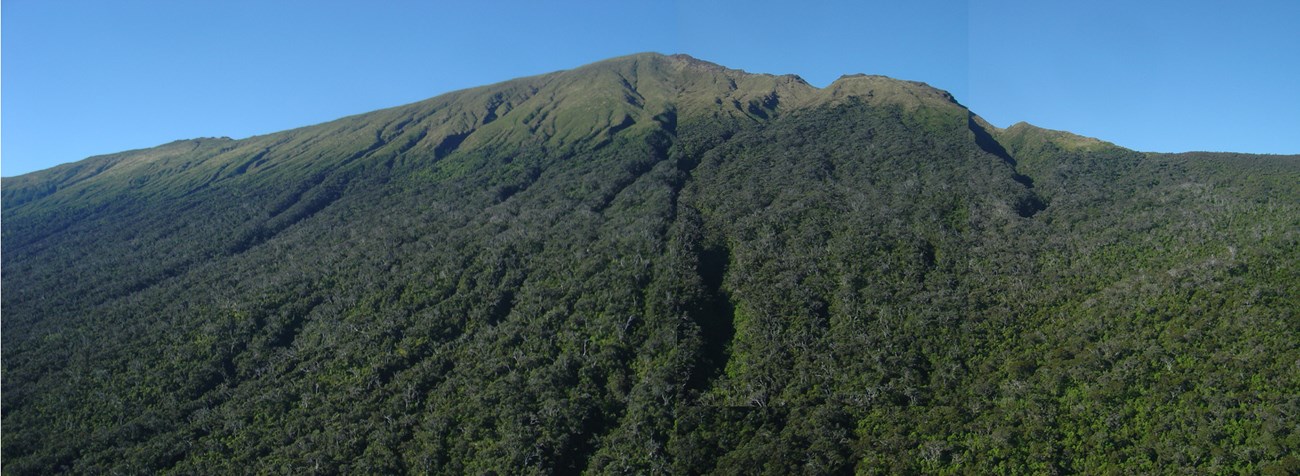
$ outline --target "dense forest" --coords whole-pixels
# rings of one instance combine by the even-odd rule
[[[817,89],[796,77],[744,73],[686,57],[644,54],[453,93],[413,104],[249,139],[204,138],[93,158],[3,181],[3,469],[6,474],[341,474],[648,474],[1299,473],[1300,462],[1300,156],[1146,153],[1023,123],[1001,130],[926,84],[858,74]]]

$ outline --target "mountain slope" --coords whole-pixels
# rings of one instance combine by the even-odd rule
[[[1285,423],[1296,409],[1297,302],[1300,159],[1295,157],[1145,154],[1024,124],[997,130],[936,88],[875,76],[847,76],[820,90],[795,77],[748,74],[686,57],[644,54],[448,94],[414,104],[245,140],[203,139],[101,157],[4,181],[4,467],[7,472],[322,472],[375,473],[734,472],[746,467],[767,473],[1074,471],[1185,466],[1207,472],[1287,470],[1300,441]]]

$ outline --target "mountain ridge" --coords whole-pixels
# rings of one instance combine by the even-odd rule
[[[217,150],[198,159],[171,160],[185,144],[211,141],[203,139],[178,140],[156,147],[105,155],[16,177],[4,178],[4,208],[10,210],[69,188],[79,197],[102,195],[105,202],[127,191],[110,178],[121,174],[136,175],[130,193],[149,193],[149,182],[185,194],[226,180],[248,180],[262,172],[276,176],[276,168],[291,174],[324,173],[327,168],[357,160],[383,160],[390,164],[405,156],[425,154],[439,161],[458,149],[505,148],[534,143],[558,151],[571,150],[577,144],[605,144],[623,128],[672,131],[678,121],[764,122],[779,115],[858,99],[881,108],[896,104],[912,111],[924,109],[948,118],[927,118],[958,123],[973,115],[948,93],[922,83],[864,74],[844,75],[824,88],[814,87],[797,76],[748,73],[682,55],[643,53],[609,59],[575,68],[455,91],[420,101],[279,132],[222,142]],[[294,150],[328,143],[363,149],[353,157],[307,157],[295,155]],[[76,170],[73,177],[60,177],[60,170]]]
[[[509,80],[450,92],[412,103],[351,115],[321,123],[234,140],[238,143],[262,142],[282,135],[326,130],[337,132],[343,124],[389,115],[412,115],[421,109],[437,110],[444,105],[469,96],[484,103],[482,110],[457,111],[462,115],[431,126],[434,137],[451,137],[466,133],[473,125],[484,126],[496,119],[496,108],[504,106],[504,113],[510,112],[516,101],[528,100],[533,93],[521,94],[522,90],[536,89],[568,75],[582,76],[593,71],[616,71],[621,75],[641,61],[661,63],[680,69],[689,68],[723,76],[702,78],[713,82],[738,79],[750,81],[746,84],[729,86],[738,96],[730,106],[745,114],[745,108],[758,104],[757,110],[766,110],[775,106],[762,106],[762,101],[772,101],[763,95],[776,95],[777,101],[801,107],[812,107],[848,97],[875,97],[879,92],[885,102],[896,101],[915,107],[924,101],[931,101],[931,105],[947,103],[958,104],[950,94],[921,82],[900,80],[878,75],[848,74],[842,76],[824,88],[816,88],[794,74],[776,75],[735,70],[682,54],[641,53],[601,61],[576,68]],[[181,142],[216,138],[182,139],[158,146],[95,156],[83,160],[126,154],[140,154]],[[679,96],[670,102],[706,103],[728,96],[706,96],[701,101]],[[73,162],[4,179],[28,178],[17,182],[30,181],[33,174],[42,174],[51,169],[77,163]],[[605,118],[604,127],[617,126],[618,118]],[[504,96],[510,92],[520,94],[507,101]],[[498,105],[492,101],[506,101]],[[619,77],[628,86],[626,78]]]
[[[645,54],[449,93],[411,104],[248,139],[202,139],[98,157],[3,181],[1,358],[5,474],[96,473],[628,474],[800,474],[1158,472],[1170,466],[1208,473],[1295,473],[1300,443],[1287,416],[1300,413],[1296,308],[1300,310],[1300,157],[1227,154],[1149,154],[1030,125],[995,128],[943,92],[917,83],[854,75],[817,90],[794,76],[753,75],[687,58]]]

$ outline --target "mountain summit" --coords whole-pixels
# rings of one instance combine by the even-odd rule
[[[180,141],[153,149],[98,157],[9,180],[5,192],[9,207],[112,169],[113,175],[182,172],[206,183],[295,161],[329,162],[330,157],[306,156],[290,152],[308,143],[361,146],[362,154],[351,158],[352,149],[341,149],[336,161],[351,161],[367,156],[423,156],[440,158],[459,148],[514,147],[524,144],[545,146],[550,150],[567,150],[581,144],[589,146],[607,140],[626,128],[674,132],[679,115],[684,121],[762,122],[784,113],[822,106],[849,98],[880,104],[960,108],[949,94],[920,83],[863,75],[844,76],[825,89],[815,88],[798,77],[747,73],[681,55],[645,53],[607,60],[571,70],[536,76],[450,93],[421,102],[341,119],[333,122],[232,142],[198,163],[187,159],[182,171],[169,165],[168,157],[193,152],[185,147],[215,140]]]
[[[879,76],[849,75],[819,89],[797,77],[746,73],[681,55],[637,54],[562,71],[449,93],[425,101],[248,139],[203,138],[103,156],[3,180],[3,462],[5,474],[92,473],[826,473],[1097,472],[1178,467],[1204,472],[1295,472],[1300,444],[1287,422],[1297,409],[1300,289],[1300,157],[1228,154],[1149,154],[1026,124],[995,128],[940,89]]]

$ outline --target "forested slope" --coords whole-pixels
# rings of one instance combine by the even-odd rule
[[[5,473],[604,473],[932,473],[1162,471],[1295,473],[1300,439],[1292,421],[1300,408],[1300,157],[1221,154],[1149,154],[1026,124],[996,129],[933,87],[875,76],[847,76],[820,90],[795,77],[749,74],[685,57],[642,54],[456,93],[320,125],[241,140],[199,139],[101,157],[3,181],[3,452]]]

